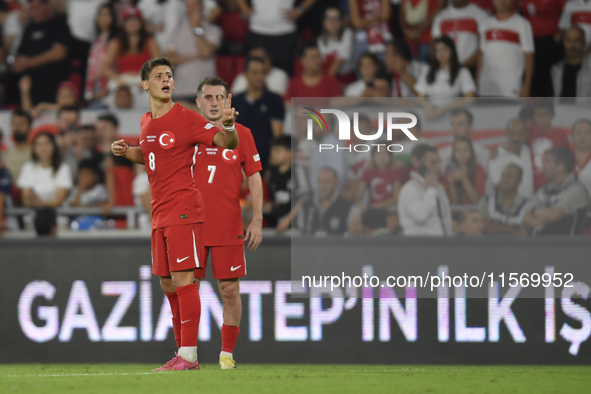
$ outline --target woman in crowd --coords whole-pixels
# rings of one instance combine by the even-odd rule
[[[385,55],[386,43],[392,39],[392,35],[389,28],[388,23],[391,9],[389,0],[348,0],[349,11],[351,19],[351,23],[356,30],[356,38],[353,61],[356,62],[361,54],[367,51],[377,55],[380,59],[384,59]]]
[[[98,9],[95,21],[95,26],[96,36],[90,48],[86,78],[86,84],[84,92],[84,99],[89,102],[89,108],[94,109],[104,109],[106,108],[102,101],[108,94],[108,87],[107,89],[108,78],[102,74],[101,70],[104,59],[107,53],[107,49],[110,41],[115,37],[117,30],[116,18],[113,10],[109,5],[105,4]]]
[[[335,7],[330,7],[325,10],[322,32],[317,41],[324,65],[330,75],[334,76],[341,82],[346,84],[353,82],[355,78],[353,66],[353,51],[354,39],[352,30],[344,26],[342,13],[340,9]]]
[[[362,77],[360,79],[348,85],[344,93],[344,97],[364,97],[364,94],[368,88],[373,88],[373,82],[380,68],[380,63],[377,57],[373,54],[369,52],[365,52],[360,56],[358,64],[359,73]]]
[[[445,170],[446,190],[451,204],[476,204],[485,191],[486,179],[486,175],[484,169],[476,161],[474,150],[471,140],[466,137],[459,137],[454,140],[452,148],[452,161]]]
[[[53,135],[46,132],[40,132],[35,138],[33,143],[32,160],[28,162],[24,165],[16,185],[21,189],[22,200],[24,205],[28,207],[39,208],[53,208],[61,206],[64,203],[73,184],[72,180],[72,176],[68,165],[62,161],[61,155]]]
[[[428,118],[436,117],[450,110],[471,104],[476,93],[476,87],[473,79],[468,69],[460,66],[455,45],[452,39],[447,36],[443,36],[433,40],[433,54],[430,67],[425,69],[417,81],[415,88],[420,97],[428,97],[430,100],[422,100]],[[465,96],[463,99],[454,100],[453,97]]]

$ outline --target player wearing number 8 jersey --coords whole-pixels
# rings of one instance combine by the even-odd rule
[[[202,193],[206,207],[206,221],[204,227],[204,258],[203,265],[207,265],[207,256],[211,255],[213,275],[217,280],[224,307],[223,324],[221,329],[222,345],[220,356],[220,368],[225,369],[235,369],[233,350],[238,337],[242,308],[239,290],[239,278],[246,275],[246,262],[244,252],[245,237],[251,250],[256,249],[262,240],[262,179],[259,173],[262,169],[260,159],[250,130],[237,123],[236,129],[240,138],[240,146],[233,150],[203,145],[199,146],[194,175],[195,183]],[[228,91],[227,84],[218,77],[204,78],[198,88],[196,102],[204,117],[218,127],[221,126],[222,119],[220,98],[225,98]],[[253,205],[253,217],[244,237],[241,213],[240,198],[240,187],[243,180],[243,171],[247,178]],[[205,277],[205,269],[195,271],[196,282]]]
[[[161,286],[169,300],[173,317],[173,326],[179,354],[158,370],[199,370],[197,359],[197,340],[200,315],[200,302],[197,286],[194,282],[194,269],[202,269],[203,253],[202,224],[204,220],[202,198],[193,180],[195,157],[199,144],[206,144],[226,149],[238,148],[238,135],[233,124],[238,113],[231,107],[231,96],[222,103],[222,121],[225,132],[219,130],[200,115],[172,102],[172,95],[175,85],[172,65],[167,58],[158,58],[147,61],[141,69],[142,85],[148,94],[151,110],[142,117],[141,126],[140,147],[130,147],[122,140],[113,143],[112,150],[116,156],[123,156],[136,163],[145,164],[152,192],[152,259],[153,273],[160,277]]]

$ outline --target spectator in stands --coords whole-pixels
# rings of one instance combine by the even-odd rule
[[[58,84],[55,102],[41,102],[34,106],[33,105],[31,93],[32,83],[30,76],[24,76],[19,80],[19,85],[21,96],[21,109],[25,111],[29,111],[31,115],[34,119],[39,117],[44,111],[58,111],[60,108],[68,106],[76,106],[79,104],[80,94],[78,86],[74,83],[70,81],[65,81]]]
[[[277,233],[281,233],[290,227],[292,219],[296,217],[303,204],[303,200],[307,198],[309,193],[308,181],[305,173],[302,168],[296,165],[292,167],[292,140],[290,136],[283,136],[273,139],[272,144],[269,170],[266,175],[266,182],[269,188],[270,196],[271,200],[264,205],[264,216],[270,227],[274,227]],[[292,205],[292,195],[294,199]]]
[[[2,47],[5,56],[9,58],[16,55],[22,39],[22,34],[24,30],[24,25],[26,21],[27,13],[25,10],[28,6],[28,4],[24,4],[24,9],[17,7],[9,11],[9,6],[3,11],[5,16],[4,22],[2,24]]]
[[[182,22],[184,1],[178,0],[139,0],[136,5],[141,11],[145,21],[147,30],[155,39],[159,47],[163,49],[167,47],[171,40],[173,30],[179,26]],[[204,0],[205,4],[209,4],[208,10],[204,10],[203,14],[204,18],[209,18],[205,11],[209,11],[215,3],[215,1]]]
[[[575,174],[578,179],[586,188],[591,195],[591,120],[587,119],[578,119],[573,126],[573,140],[575,163]]]
[[[583,29],[585,33],[586,53],[589,53],[591,46],[588,45],[591,43],[591,20],[589,16],[591,12],[591,2],[587,0],[578,0],[574,1],[567,1],[564,5],[560,19],[558,24],[563,33],[572,26],[577,25]]]
[[[493,192],[482,197],[478,205],[480,214],[484,222],[484,234],[523,234],[520,228],[527,203],[527,199],[519,193],[518,189],[523,177],[523,169],[517,164],[513,163],[509,163],[503,169],[500,181],[497,187]]]
[[[483,20],[488,17],[485,11],[476,5],[471,3],[467,0],[452,0],[446,8],[437,13],[433,21],[431,33],[433,40],[443,36],[448,36],[454,39],[457,50],[458,58],[460,65],[475,71],[478,56],[479,40],[479,27]]]
[[[440,159],[437,151],[434,147],[424,144],[419,144],[412,150],[413,170],[410,174],[410,179],[401,189],[398,200],[398,213],[401,227],[405,236],[453,236],[453,228],[451,215],[450,204],[443,187],[439,182],[440,168]]]
[[[446,189],[451,204],[476,204],[485,192],[486,184],[486,174],[482,166],[477,163],[473,146],[471,140],[466,137],[457,137],[452,144],[452,159],[445,171]]]
[[[78,129],[77,133],[79,137],[80,144],[82,153],[81,159],[89,159],[95,162],[99,168],[102,162],[103,156],[99,151],[98,142],[99,143],[95,125],[93,124],[84,124]]]
[[[12,207],[12,190],[13,184],[12,177],[8,169],[3,166],[1,158],[0,156],[0,238],[4,231],[6,226],[5,221],[5,209]]]
[[[349,151],[346,156],[347,160],[347,166],[346,185],[342,195],[347,199],[351,201],[356,201],[358,192],[362,187],[362,178],[367,169],[370,167],[372,160],[372,152],[363,150],[352,150],[349,154]],[[370,119],[366,114],[360,113],[358,116],[358,130],[363,135],[368,135],[372,134],[372,127]],[[365,141],[358,138],[356,133],[351,133],[351,145],[353,146],[365,143]]]
[[[70,70],[69,65],[66,61],[71,40],[71,36],[64,16],[54,14],[49,0],[32,0],[29,5],[30,21],[25,28],[20,46],[12,66],[14,72],[31,77],[31,100],[33,105],[43,102],[54,102],[58,84],[68,79]]]
[[[388,43],[386,49],[386,56],[385,61],[387,70],[393,74],[394,84],[393,97],[416,97],[418,93],[415,88],[416,83],[418,79],[428,67],[428,65],[412,58],[412,53],[410,47],[404,40],[397,38],[392,43]]]
[[[357,62],[361,54],[367,51],[375,54],[382,59],[385,57],[385,44],[393,38],[388,25],[390,15],[390,2],[387,0],[348,0],[348,6],[352,25],[356,30],[356,37],[355,50],[353,60]]]
[[[34,224],[36,233],[38,237],[57,237],[57,214],[54,208],[45,207],[37,210],[35,215],[35,219]]]
[[[106,109],[103,99],[108,95],[108,78],[102,72],[102,65],[106,56],[109,43],[117,35],[117,21],[113,9],[107,4],[103,4],[98,8],[94,22],[94,39],[90,47],[89,52],[84,93],[84,99],[89,102],[89,108],[94,109]]]
[[[431,33],[432,23],[436,15],[445,5],[444,0],[401,0],[400,23],[405,39],[414,47],[417,60],[425,62],[429,61],[431,44]]]
[[[205,78],[216,74],[215,61],[215,54],[221,43],[222,37],[221,29],[203,18],[203,8],[201,0],[185,0],[185,7],[186,17],[172,33],[167,48],[167,56],[175,67],[175,76],[176,85],[174,93],[175,100],[194,103],[196,96],[196,86]]]
[[[553,127],[552,122],[555,115],[554,104],[551,99],[541,99],[534,103],[534,123],[529,129],[528,140],[532,156],[534,175],[534,190],[538,189],[548,181],[544,176],[543,161],[544,155],[550,148],[560,146],[570,147],[568,131],[562,128]]]
[[[333,77],[323,72],[322,67],[322,62],[318,47],[314,44],[308,44],[302,48],[299,57],[304,71],[299,75],[294,76],[290,81],[284,98],[286,107],[291,107],[291,97],[337,97],[342,95],[342,91],[339,82]]]
[[[565,32],[563,40],[564,49],[566,58],[552,66],[551,73],[554,97],[591,97],[591,66],[590,59],[585,56],[586,45],[584,30],[578,25],[573,25]]]
[[[477,211],[473,210],[463,211],[459,213],[456,235],[463,236],[479,236],[483,234],[484,224],[481,214]]]
[[[470,139],[473,129],[474,118],[472,112],[465,108],[459,108],[454,110],[450,111],[450,120],[452,135],[453,139],[464,137]],[[479,142],[471,139],[475,154],[477,163],[487,171],[490,152],[485,145]],[[451,161],[452,155],[452,144],[451,144],[438,150],[441,158],[442,168],[444,170],[446,169]]]
[[[352,30],[344,26],[342,11],[337,7],[328,7],[324,12],[323,28],[317,42],[324,65],[330,75],[334,76],[343,83],[349,83],[355,78],[354,73],[353,53],[354,45],[354,35]]]
[[[298,227],[304,234],[317,236],[342,235],[346,234],[350,228],[354,217],[359,214],[359,210],[356,206],[339,195],[338,191],[340,182],[336,171],[330,167],[324,167],[315,173],[317,178],[312,196],[304,202],[297,220]]]
[[[576,180],[573,173],[574,165],[574,155],[568,147],[561,146],[551,148],[544,157],[544,170],[548,183],[538,190],[527,206],[523,219],[523,224],[530,230],[533,235],[569,235],[580,234],[584,225],[587,208],[589,204],[589,195],[583,184]]]
[[[32,157],[32,161],[27,162],[23,167],[17,182],[17,186],[21,189],[22,200],[24,205],[28,207],[39,208],[45,207],[54,208],[61,206],[65,201],[72,186],[72,177],[70,169],[67,164],[62,162],[60,151],[53,135],[45,132],[39,132],[35,138],[33,144]]]
[[[514,0],[493,0],[495,15],[489,17],[483,21],[480,28],[481,38],[477,75],[478,93],[482,96],[529,97],[534,69],[534,49],[533,34],[530,23],[526,19],[514,12]]]
[[[223,40],[218,55],[242,56],[247,52],[246,41],[249,29],[249,23],[247,19],[242,16],[237,0],[216,0],[207,18],[208,21],[219,25],[223,33]],[[211,4],[213,2],[209,1],[207,3]]]
[[[421,100],[428,118],[438,117],[448,111],[468,105],[473,101],[473,98],[476,94],[476,87],[470,73],[467,68],[461,67],[458,59],[455,45],[452,39],[447,36],[443,36],[433,40],[433,55],[429,69],[424,70],[416,83],[415,88],[419,97],[428,97],[428,100]],[[462,96],[465,97],[462,99],[455,99]]]
[[[420,116],[408,109],[401,112],[409,113],[415,115],[417,122],[415,126],[408,129],[417,140],[411,140],[402,132],[399,129],[395,135],[395,141],[403,147],[402,151],[395,154],[396,161],[398,166],[410,166],[412,161],[411,157],[415,147],[421,144],[424,144],[433,146],[433,142],[430,140],[422,137],[422,125]],[[399,118],[395,121],[402,124],[409,123],[409,118]]]
[[[256,47],[249,50],[248,56],[263,59],[266,88],[272,92],[283,97],[287,88],[289,81],[289,76],[284,70],[273,66],[271,61],[272,57],[268,50],[263,47]],[[240,73],[234,80],[232,84],[231,91],[234,95],[245,92],[247,88],[248,83],[244,73]]]
[[[129,86],[125,85],[120,85],[117,89],[115,94],[114,105],[116,109],[129,109],[133,108],[133,97]]]
[[[145,93],[141,85],[140,70],[143,64],[151,58],[160,57],[160,50],[155,40],[150,36],[145,27],[141,12],[136,7],[128,7],[123,10],[120,30],[117,37],[112,39],[109,43],[101,68],[102,74],[106,76],[110,81],[109,88],[110,93],[115,93],[116,86],[126,84],[131,86],[134,97],[145,97]],[[134,99],[135,102],[139,101]]]
[[[108,201],[109,196],[106,188],[102,182],[102,175],[100,170],[94,161],[88,159],[84,159],[78,165],[77,187],[72,192],[69,199],[69,205],[75,207],[93,207],[100,206]]]
[[[348,85],[345,90],[344,95],[347,97],[368,97],[364,94],[367,88],[374,88],[374,79],[380,69],[380,63],[376,55],[366,51],[365,53],[361,54],[358,61],[358,67],[360,79]]]
[[[505,143],[492,150],[488,167],[487,190],[487,194],[492,194],[497,187],[502,178],[502,174],[507,165],[512,163],[517,165],[521,170],[522,174],[518,188],[518,193],[525,198],[529,198],[533,196],[534,190],[534,179],[532,161],[529,147],[527,143],[528,133],[525,123],[519,118],[509,120],[505,129],[506,137]]]
[[[552,84],[548,83],[550,76],[550,70],[552,66],[560,57],[560,31],[558,25],[560,15],[565,4],[566,0],[523,0],[518,3],[521,9],[521,14],[529,21],[533,31],[535,52],[534,61],[535,65],[533,75],[530,96],[553,97],[553,92]]]
[[[273,61],[275,66],[282,69],[291,75],[293,67],[293,55],[296,44],[297,36],[297,31],[296,21],[308,10],[313,6],[316,0],[303,0],[297,7],[294,0],[287,0],[270,2],[266,0],[252,0],[250,7],[246,0],[236,0],[244,16],[250,17],[250,29],[247,40],[249,47],[262,46],[268,49],[273,55]]]
[[[13,112],[11,120],[11,128],[14,144],[3,156],[6,167],[14,179],[18,179],[23,165],[31,158],[31,147],[28,138],[32,123],[32,119],[29,113],[21,110],[18,110]]]
[[[270,151],[270,142],[272,138],[276,138],[281,136],[283,132],[284,107],[280,96],[267,90],[265,86],[264,61],[259,58],[248,58],[245,64],[244,74],[248,82],[248,87],[247,91],[234,97],[232,103],[241,116],[241,124],[251,129],[257,150],[259,153],[263,170],[267,167]]]
[[[58,110],[57,114],[56,123],[60,131],[60,135],[68,131],[73,131],[77,130],[80,117],[80,109],[75,106],[63,106]]]

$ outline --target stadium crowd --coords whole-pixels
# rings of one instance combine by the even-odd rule
[[[591,1],[579,0],[449,0],[248,0],[33,0],[26,2],[0,0],[2,79],[0,106],[11,113],[10,140],[0,154],[0,231],[38,227],[44,235],[54,231],[55,207],[101,207],[104,215],[74,218],[71,228],[93,227],[118,206],[141,206],[147,211],[139,226],[149,227],[150,191],[145,170],[111,154],[110,144],[119,138],[119,121],[112,111],[148,108],[138,72],[147,59],[166,55],[175,66],[175,101],[194,109],[197,86],[202,79],[216,74],[228,82],[242,123],[251,129],[264,168],[265,192],[265,224],[280,233],[292,227],[307,235],[400,233],[405,235],[550,234],[586,233],[585,220],[591,189],[591,120],[580,119],[568,130],[552,126],[556,102],[562,97],[591,97],[590,41],[591,37]],[[299,111],[291,111],[295,128],[290,137],[284,123],[294,97],[343,97],[415,98],[430,119],[449,113],[454,143],[438,150],[426,138],[412,144],[405,142],[402,155],[379,151],[320,156],[314,153],[318,143],[328,143],[336,137],[325,130],[316,130],[315,141],[304,140],[305,121]],[[476,97],[538,97],[507,122],[505,143],[491,149],[471,140],[473,116],[468,108]],[[34,207],[40,214],[19,218],[3,215],[4,208],[14,206]],[[95,123],[80,123],[81,108],[101,111]],[[34,119],[54,114],[54,124],[33,128]],[[246,219],[250,208],[246,181],[241,194]],[[371,133],[371,121],[361,114],[358,129]],[[106,226],[126,227],[120,218]],[[412,132],[420,138],[420,124]],[[451,210],[464,204],[470,209]]]

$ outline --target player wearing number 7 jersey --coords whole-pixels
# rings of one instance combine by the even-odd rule
[[[199,114],[186,109],[172,101],[172,93],[175,87],[172,64],[165,58],[155,58],[145,63],[141,70],[142,86],[148,93],[151,111],[142,116],[141,125],[140,147],[130,147],[122,140],[113,143],[112,150],[116,156],[122,156],[136,163],[145,164],[152,193],[152,260],[153,274],[159,276],[161,285],[170,303],[173,319],[173,326],[178,349],[177,356],[157,370],[199,370],[197,358],[197,341],[200,316],[200,300],[197,286],[194,282],[194,270],[202,269],[203,255],[203,200],[193,180],[195,157],[200,143],[227,149],[237,149],[239,137],[234,125],[235,119],[238,114],[231,106],[231,96],[222,102],[222,121],[225,132],[221,131]]]

